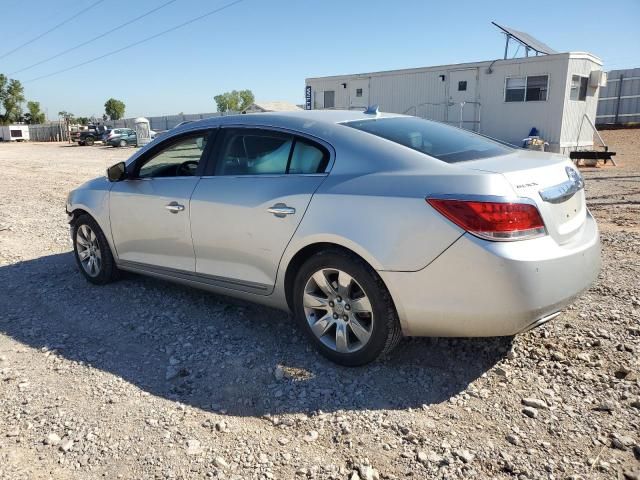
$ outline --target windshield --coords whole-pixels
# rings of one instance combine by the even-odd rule
[[[513,149],[482,136],[474,133],[435,122],[413,117],[394,117],[390,118],[369,119],[342,123],[345,125],[386,139],[413,149],[448,163],[453,163],[503,155],[511,153]]]

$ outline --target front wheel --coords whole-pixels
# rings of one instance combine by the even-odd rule
[[[124,140],[120,140],[119,145],[121,147],[125,147],[127,146],[127,142]]]
[[[339,250],[330,250],[316,254],[304,263],[296,277],[294,287],[294,313],[312,342],[322,355],[339,364],[347,366],[356,366],[366,364],[391,351],[397,344],[402,336],[397,314],[390,295],[383,282],[374,270],[360,258]]]
[[[94,143],[95,139],[92,137],[86,137],[85,142],[84,140],[85,145],[90,146],[92,146]]]
[[[79,216],[72,225],[72,236],[74,248],[74,255],[78,266],[82,274],[89,282],[100,285],[108,283],[114,280],[118,277],[118,271],[108,243],[105,236],[95,220],[88,215],[84,214]]]

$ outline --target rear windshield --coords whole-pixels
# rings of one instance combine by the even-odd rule
[[[342,123],[345,125],[389,140],[426,154],[448,163],[453,163],[503,155],[513,152],[511,148],[477,134],[435,122],[413,117],[395,117],[391,118],[369,119]]]

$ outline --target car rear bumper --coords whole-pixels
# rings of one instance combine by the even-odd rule
[[[549,320],[596,280],[600,267],[600,244],[597,224],[589,213],[579,234],[567,244],[559,245],[549,236],[531,240],[511,242],[488,242],[466,233],[425,268],[416,272],[378,272],[388,287],[396,305],[404,334],[412,336],[450,336],[471,337],[512,335],[529,330]]]

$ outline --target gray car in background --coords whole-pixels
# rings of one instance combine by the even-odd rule
[[[67,205],[76,260],[83,275],[93,284],[112,282],[122,269],[174,281],[291,311],[321,354],[343,365],[361,365],[393,349],[402,336],[482,336],[515,335],[548,321],[596,279],[600,264],[600,246],[597,225],[586,207],[582,177],[569,160],[558,155],[515,149],[473,133],[431,121],[399,115],[335,110],[225,116],[184,124],[136,152],[127,162],[112,166],[104,177],[90,181],[69,194]]]

